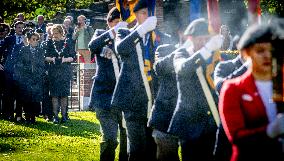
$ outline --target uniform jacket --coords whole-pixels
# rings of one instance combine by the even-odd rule
[[[266,114],[266,110],[263,102],[255,84],[255,81],[252,74],[250,70],[243,75],[234,79],[226,81],[222,88],[220,96],[219,107],[221,119],[225,132],[229,140],[232,144],[233,152],[232,156],[231,161],[252,160],[278,160],[281,150],[279,142],[275,139],[271,139],[267,136],[266,132],[266,128],[268,124],[268,118]],[[283,159],[283,152],[282,154],[282,161]]]
[[[31,46],[25,46],[23,47],[22,47],[19,53],[18,61],[16,63],[15,67],[14,78],[20,90],[19,91],[20,96],[19,98],[24,101],[33,102],[38,102],[42,101],[43,83],[43,78],[45,70],[45,64],[44,51],[42,48],[36,47],[36,48],[35,52],[31,52],[30,47]]]
[[[246,65],[243,65],[240,54],[237,57],[231,60],[223,61],[219,62],[215,68],[214,73],[214,82],[217,93],[218,92],[219,94],[224,81],[228,79],[231,79],[241,75],[246,72],[247,68]]]
[[[217,127],[211,112],[204,93],[201,86],[200,82],[196,73],[196,69],[201,65],[204,70],[207,64],[198,51],[189,57],[189,53],[187,52],[185,48],[181,48],[175,51],[174,64],[177,77],[178,97],[176,108],[171,121],[168,131],[169,132],[185,140],[194,140],[199,138],[205,135],[215,135]],[[213,96],[215,103],[218,100],[216,95],[214,89],[210,89],[210,91]],[[205,72],[202,74],[205,75]]]
[[[162,45],[157,48],[156,53],[159,58],[158,57],[158,61],[155,62],[154,68],[156,73],[158,77],[159,85],[157,96],[155,100],[154,107],[153,105],[151,116],[149,119],[148,125],[153,128],[164,132],[167,132],[168,127],[177,102],[177,96],[178,94],[176,82],[176,75],[174,70],[173,61],[174,54],[170,54],[176,49],[173,45],[167,44],[166,45]]]
[[[4,43],[4,50],[7,50],[5,51],[4,60],[5,72],[13,73],[14,71],[14,66],[17,60],[17,58],[19,54],[20,49],[24,46],[23,42],[19,44],[16,44],[16,35],[11,35],[13,36],[6,37]]]
[[[92,27],[90,26],[86,26],[86,28],[84,30],[84,35],[85,49],[88,49],[88,45],[94,33],[94,31]],[[75,47],[75,51],[77,51],[78,47],[78,40],[77,40],[79,35],[78,31],[77,33],[74,33],[73,36],[73,40],[76,40]]]
[[[102,108],[110,108],[110,104],[113,92],[115,87],[116,81],[113,64],[111,59],[110,59],[105,58],[99,55],[102,51],[103,47],[107,46],[114,50],[114,45],[113,47],[114,42],[112,38],[110,37],[109,32],[106,32],[106,30],[96,30],[95,33],[94,37],[89,44],[89,46],[91,53],[91,58],[96,57],[96,73],[94,77],[93,78],[93,84],[91,94],[91,98],[90,105],[91,107]]]
[[[131,32],[129,29],[119,29],[117,35],[116,50],[119,55],[121,59],[121,68],[119,77],[117,85],[116,85],[112,101],[112,106],[116,106],[122,108],[124,110],[137,110],[142,111],[147,110],[148,99],[146,91],[140,71],[137,53],[136,47],[137,43],[142,50],[143,57],[145,53],[144,47],[143,40],[135,30]],[[154,80],[156,80],[155,75],[152,68],[151,74],[152,73],[153,80],[150,83],[155,84]],[[161,35],[160,43],[164,41],[167,37],[162,37]],[[134,109],[134,107],[141,107],[137,109]],[[152,52],[151,56],[154,56]],[[153,60],[152,58],[152,63],[154,63]]]

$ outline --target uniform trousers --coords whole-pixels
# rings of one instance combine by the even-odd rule
[[[193,140],[188,140],[180,139],[181,151],[182,157],[182,161],[213,161],[214,159],[213,153],[215,141],[215,133],[210,133],[208,132],[207,134],[203,134],[203,135]]]
[[[10,119],[10,120],[14,118],[14,103],[16,99],[16,87],[15,83],[13,79],[13,73],[7,72],[5,72],[5,85],[3,94],[3,98],[2,113],[4,118],[6,119]]]
[[[126,123],[127,135],[127,146],[128,160],[131,161],[155,161],[156,159],[156,145],[154,140],[152,136],[152,129],[147,127],[147,107],[142,106],[142,108],[137,106],[131,108],[131,110],[125,110],[123,111]],[[141,109],[142,110],[137,110],[137,109]]]
[[[152,135],[154,139],[157,146],[157,155],[156,153],[157,159],[159,161],[179,161],[178,150],[179,145],[178,140],[178,138],[174,136],[164,132],[157,130],[154,129]]]
[[[113,108],[109,109],[95,108],[96,115],[100,123],[101,132],[102,136],[102,140],[100,144],[100,161],[114,161],[115,157],[115,150],[118,144],[117,139],[118,129],[119,127],[119,142],[120,146],[119,155],[119,161],[126,161],[127,159],[127,144],[126,133],[126,129],[122,127],[122,112],[119,110]]]

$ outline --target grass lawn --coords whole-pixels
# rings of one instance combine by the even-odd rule
[[[19,161],[38,161],[36,160],[45,161],[72,161],[76,160],[85,161],[95,161],[99,160],[99,143],[101,138],[99,128],[99,124],[94,112],[70,112],[69,115],[71,119],[69,122],[56,125],[51,122],[47,122],[42,118],[37,118],[37,124],[33,125],[19,124],[12,122],[0,120],[0,161],[8,161],[12,160]]]

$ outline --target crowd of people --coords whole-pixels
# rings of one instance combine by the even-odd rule
[[[61,122],[65,123],[68,119],[67,97],[70,93],[71,67],[70,63],[76,60],[87,63],[95,61],[96,71],[91,92],[89,107],[95,112],[100,123],[102,138],[100,145],[100,161],[110,161],[115,159],[115,152],[119,143],[119,161],[142,161],[200,161],[233,161],[268,160],[279,161],[284,159],[283,139],[284,129],[284,114],[280,112],[283,105],[273,101],[272,64],[272,57],[275,51],[281,51],[279,44],[284,43],[284,28],[283,22],[278,20],[260,24],[249,25],[245,32],[235,36],[230,35],[229,26],[221,25],[219,34],[210,32],[208,22],[205,18],[200,18],[193,21],[185,28],[178,44],[174,44],[170,37],[177,35],[167,35],[157,30],[157,17],[150,14],[149,7],[145,0],[139,0],[133,10],[136,18],[135,25],[121,21],[120,11],[115,7],[110,10],[107,16],[107,28],[94,30],[83,22],[86,18],[82,15],[77,18],[78,26],[74,28],[72,24],[73,19],[68,17],[60,24],[47,24],[46,29],[42,23],[43,16],[38,16],[38,25],[32,29],[25,28],[25,23],[21,20],[14,24],[14,35],[8,25],[1,24],[0,29],[1,51],[3,58],[0,70],[3,77],[1,89],[2,103],[2,117],[9,120],[14,119],[14,103],[16,99],[15,117],[17,122],[22,120],[22,106],[25,114],[25,120],[33,124],[41,106],[44,115],[55,123],[59,123],[58,114],[61,110]],[[212,62],[220,52],[236,54],[227,60],[221,60],[212,66]],[[52,110],[47,108],[48,104],[52,105]],[[181,159],[178,152],[181,147]],[[80,57],[76,59],[76,51]],[[208,73],[208,69],[212,69],[212,73]]]
[[[73,76],[71,63],[76,61],[85,62],[85,55],[91,53],[81,54],[77,56],[76,52],[88,49],[88,44],[94,32],[92,27],[86,25],[84,20],[87,18],[81,14],[77,19],[79,25],[75,25],[72,16],[67,16],[63,19],[57,14],[53,20],[47,23],[43,15],[38,15],[36,23],[32,21],[25,20],[24,13],[19,13],[13,24],[9,25],[2,20],[0,27],[0,41],[1,61],[0,65],[1,81],[1,88],[0,92],[1,104],[1,118],[22,123],[30,123],[34,124],[37,116],[42,115],[47,121],[51,121],[55,123],[65,122],[69,119],[68,114],[68,97],[70,94],[70,82]],[[61,110],[61,122],[58,114]]]

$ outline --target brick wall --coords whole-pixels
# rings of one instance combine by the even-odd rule
[[[80,96],[87,97],[91,96],[90,95],[92,85],[93,81],[92,78],[95,74],[95,64],[80,64]]]

